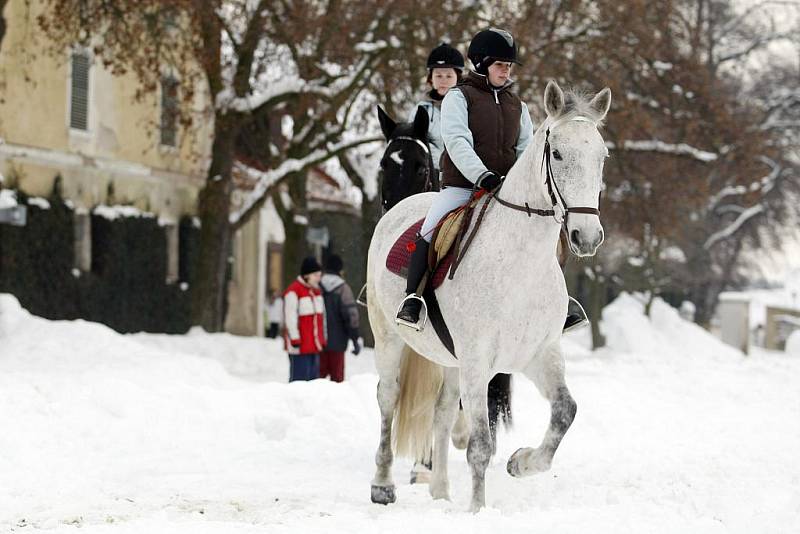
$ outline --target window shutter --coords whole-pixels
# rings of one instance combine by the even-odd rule
[[[90,63],[88,55],[82,52],[73,52],[71,60],[71,88],[70,111],[70,127],[74,129],[83,130],[88,130],[89,85],[89,73]]]

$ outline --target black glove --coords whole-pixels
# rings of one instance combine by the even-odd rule
[[[355,339],[352,339],[353,346],[352,353],[354,355],[358,355],[361,351],[361,346],[359,342],[358,338],[353,338]]]
[[[496,189],[503,182],[504,178],[492,171],[487,171],[480,176],[476,185],[479,187],[488,191],[492,191]]]

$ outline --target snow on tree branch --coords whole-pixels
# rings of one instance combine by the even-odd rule
[[[730,197],[735,196],[743,195],[749,192],[761,191],[761,195],[763,196],[770,192],[774,187],[783,170],[782,166],[773,160],[763,156],[758,159],[770,168],[770,172],[766,175],[757,180],[753,181],[749,186],[743,184],[726,186],[710,197],[708,204],[709,210],[715,211],[719,214],[726,211],[729,212],[733,209],[731,204],[721,205],[722,201]],[[739,211],[745,211],[744,207],[737,207]]]
[[[707,239],[703,245],[704,249],[708,250],[718,243],[734,234],[749,220],[765,211],[765,207],[761,204],[757,204],[744,210],[736,219],[736,220],[724,229],[713,234]]]
[[[330,89],[316,82],[310,82],[300,79],[286,79],[270,84],[268,88],[258,93],[237,98],[232,87],[228,87],[216,95],[215,105],[217,109],[224,112],[231,110],[243,113],[248,113],[272,101],[302,93],[315,93],[325,95],[329,93]]]
[[[649,152],[655,152],[686,156],[691,157],[703,162],[707,163],[718,160],[717,154],[696,148],[684,143],[676,144],[666,143],[659,140],[626,140],[623,144],[622,150]],[[615,144],[611,142],[605,143],[609,149],[616,149]]]
[[[235,164],[237,168],[255,182],[253,190],[249,192],[239,208],[231,212],[228,219],[231,225],[238,226],[246,217],[264,198],[273,186],[292,173],[300,172],[324,161],[340,153],[365,143],[372,143],[378,139],[373,136],[340,143],[323,148],[316,149],[302,158],[285,160],[276,168],[266,171],[260,171],[239,162]]]

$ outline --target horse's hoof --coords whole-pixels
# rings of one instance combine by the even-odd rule
[[[396,501],[395,487],[394,485],[388,486],[381,486],[371,485],[371,499],[373,503],[387,505]]]
[[[511,476],[518,477],[528,476],[549,470],[550,466],[550,460],[539,449],[529,448],[520,448],[511,456],[507,464],[507,471]]]

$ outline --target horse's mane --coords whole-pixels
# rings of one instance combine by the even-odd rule
[[[602,116],[601,112],[595,109],[591,105],[591,96],[585,92],[575,88],[564,91],[564,98],[565,104],[564,111],[555,120],[569,120],[579,116],[585,117],[596,123],[598,127],[602,126],[604,117]]]

